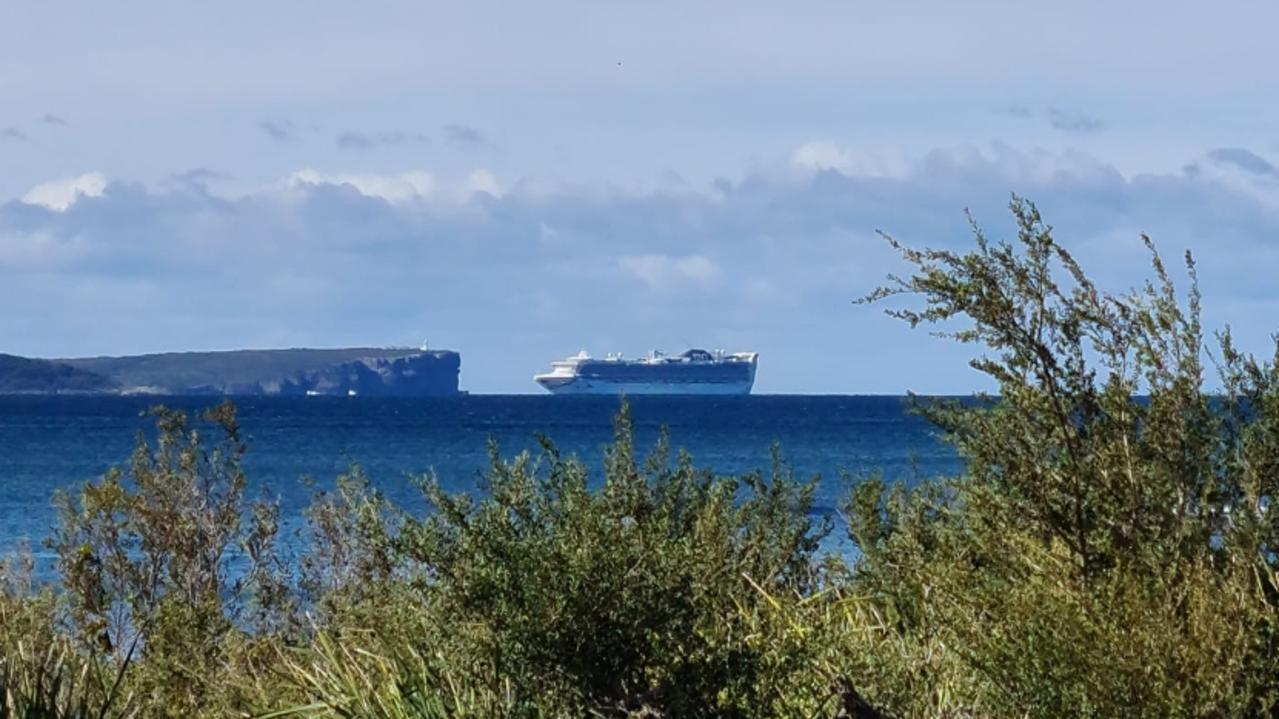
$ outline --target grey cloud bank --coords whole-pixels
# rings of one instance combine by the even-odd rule
[[[1240,148],[1221,148],[1210,151],[1207,155],[1207,159],[1212,162],[1230,165],[1249,173],[1279,179],[1279,170],[1272,164],[1260,156],[1248,150]]]
[[[476,128],[460,124],[449,124],[444,126],[443,131],[446,138],[451,142],[461,145],[483,145],[486,141],[485,136]]]
[[[1084,114],[1050,107],[1047,111],[1048,122],[1053,128],[1067,132],[1084,133],[1094,132],[1103,128],[1104,124],[1100,119]]]
[[[339,148],[351,150],[369,150],[383,146],[395,147],[410,143],[426,143],[430,141],[423,133],[410,133],[395,131],[370,133],[354,131],[347,131],[337,135],[336,144]]]
[[[433,345],[463,351],[463,386],[474,391],[535,391],[528,377],[549,359],[578,350],[637,352],[695,344],[761,351],[758,391],[855,392],[961,392],[973,389],[978,376],[964,368],[965,353],[850,303],[900,267],[874,231],[882,228],[910,244],[958,247],[969,241],[963,210],[969,207],[994,238],[1005,235],[1008,193],[1015,191],[1036,200],[1063,242],[1113,290],[1139,280],[1148,264],[1137,233],[1148,231],[1170,259],[1188,248],[1197,254],[1210,326],[1231,320],[1245,345],[1261,351],[1279,313],[1271,279],[1279,261],[1279,189],[1260,155],[1213,151],[1180,172],[1127,175],[1083,153],[1041,153],[997,145],[934,150],[892,173],[860,171],[855,157],[831,147],[799,149],[792,159],[699,188],[680,185],[661,190],[506,182],[480,172],[454,178],[423,173],[328,175],[310,170],[244,193],[211,193],[202,172],[162,187],[84,175],[0,205],[0,328],[12,352],[43,356],[262,346],[416,344],[425,335]]]
[[[273,140],[279,142],[285,142],[293,138],[294,134],[294,130],[291,122],[269,121],[264,120],[256,123],[260,130]]]
[[[1099,131],[1105,127],[1105,123],[1099,118],[1080,112],[1054,107],[1048,107],[1041,110],[1018,104],[1007,107],[1003,113],[1011,117],[1023,120],[1030,120],[1041,119],[1050,127],[1056,130],[1069,133],[1087,134]]]

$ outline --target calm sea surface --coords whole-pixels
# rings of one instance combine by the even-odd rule
[[[450,489],[471,489],[487,464],[487,441],[497,439],[505,456],[537,447],[536,435],[547,434],[565,453],[576,453],[597,470],[620,402],[614,398],[531,396],[465,396],[453,398],[382,399],[364,398],[242,398],[237,401],[243,430],[250,443],[245,465],[255,491],[280,496],[286,515],[295,518],[312,494],[301,478],[310,476],[323,486],[354,463],[362,464],[376,485],[396,501],[413,506],[417,497],[408,476],[433,471]],[[877,472],[894,481],[954,472],[960,467],[952,450],[937,441],[928,423],[908,413],[906,398],[873,396],[753,396],[736,398],[633,398],[631,404],[640,449],[651,446],[661,426],[669,427],[673,445],[691,450],[698,465],[726,474],[768,469],[770,445],[777,442],[799,476],[822,475],[818,511],[831,512],[843,489],[840,472]],[[141,414],[156,402],[198,411],[214,400],[187,398],[0,397],[0,552],[17,546],[24,538],[36,546],[48,533],[54,519],[50,501],[54,489],[84,482],[127,460],[136,432],[150,426]]]

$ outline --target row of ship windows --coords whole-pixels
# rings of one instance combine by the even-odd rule
[[[751,377],[748,372],[718,373],[692,372],[669,373],[667,372],[657,373],[649,371],[645,372],[597,372],[588,370],[579,372],[578,377],[588,379],[621,380],[649,382],[738,382],[747,380]]]

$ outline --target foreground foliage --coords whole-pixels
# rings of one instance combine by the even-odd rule
[[[1016,241],[992,242],[977,229],[972,251],[912,250],[889,238],[912,270],[865,301],[905,301],[889,311],[912,325],[931,324],[986,353],[972,362],[998,385],[998,400],[917,403],[965,459],[963,474],[906,488],[868,479],[852,484],[842,508],[856,557],[822,556],[819,544],[831,527],[812,513],[814,482],[797,480],[776,454],[770,473],[724,478],[671,451],[665,436],[642,458],[624,406],[600,475],[544,439],[540,452],[507,459],[493,446],[491,467],[476,495],[448,493],[429,477],[419,480],[427,511],[410,513],[387,502],[356,467],[306,511],[305,555],[285,559],[276,505],[247,498],[238,425],[229,405],[197,418],[162,409],[126,467],[57,500],[61,524],[48,544],[57,556],[61,591],[40,590],[18,559],[0,567],[0,717],[252,716],[343,717],[1271,717],[1279,713],[1279,517],[1270,509],[1279,477],[1279,369],[1238,353],[1226,332],[1207,350],[1190,257],[1188,291],[1181,297],[1152,244],[1153,278],[1137,292],[1112,296],[1094,286],[1029,203],[1015,198]]]
[[[1183,302],[1149,239],[1155,277],[1139,291],[1115,297],[1097,289],[1026,201],[1011,204],[1020,230],[1016,243],[991,242],[978,230],[974,252],[916,251],[893,242],[915,272],[872,295],[871,300],[918,294],[924,306],[892,312],[911,324],[942,323],[951,336],[991,352],[971,363],[998,383],[1000,401],[976,407],[937,403],[924,409],[966,459],[966,473],[954,481],[907,494],[870,484],[858,488],[850,502],[851,529],[864,554],[852,582],[876,594],[904,637],[935,637],[964,671],[956,710],[1016,716],[1269,716],[1279,696],[1276,598],[1279,524],[1270,506],[1279,478],[1279,370],[1241,355],[1224,332],[1214,353],[1205,349],[1193,260],[1185,257],[1190,286]],[[1204,356],[1214,357],[1219,394],[1206,393]]]

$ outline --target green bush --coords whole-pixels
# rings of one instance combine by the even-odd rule
[[[59,625],[57,597],[49,589],[37,589],[32,582],[33,564],[30,554],[26,550],[0,562],[0,719],[88,719],[92,717],[127,717],[135,714],[135,701],[121,685],[122,675],[100,657],[80,652]]]
[[[1182,303],[1151,242],[1155,279],[1130,295],[1112,296],[1095,288],[1029,203],[1016,198],[1011,205],[1019,227],[1017,243],[991,242],[978,230],[974,252],[916,251],[889,240],[916,270],[868,299],[918,295],[924,306],[891,312],[911,324],[942,323],[949,335],[992,352],[972,362],[998,384],[998,402],[922,404],[923,411],[958,449],[968,468],[961,478],[909,494],[872,485],[860,486],[849,503],[851,532],[863,554],[850,584],[876,598],[902,640],[921,646],[938,639],[968,675],[952,711],[997,716],[1269,716],[1279,698],[1276,666],[1276,516],[1268,511],[1279,477],[1279,371],[1238,354],[1225,332],[1215,356],[1220,393],[1206,391],[1198,290],[1189,256],[1190,290]],[[913,696],[886,690],[883,701],[906,715],[929,715]]]
[[[251,668],[255,648],[287,612],[288,591],[274,549],[276,508],[271,504],[248,501],[244,495],[247,482],[240,464],[245,449],[231,404],[224,404],[208,411],[197,424],[182,412],[160,408],[153,412],[157,430],[154,443],[141,436],[126,470],[112,469],[102,480],[85,484],[78,493],[59,493],[55,499],[60,522],[49,544],[58,556],[61,622],[77,650],[126,677],[125,687],[143,700],[147,716],[190,716],[198,713],[225,714],[242,702],[232,679]],[[261,638],[247,633],[255,626],[264,632]],[[208,427],[215,433],[211,442],[201,432]]]
[[[759,669],[758,654],[745,640],[739,612],[761,600],[751,583],[783,591],[806,592],[815,584],[814,554],[824,530],[809,517],[814,483],[796,482],[778,459],[770,476],[721,477],[695,467],[687,455],[672,463],[664,436],[646,462],[635,458],[629,411],[624,407],[617,421],[617,440],[607,452],[601,485],[593,489],[587,466],[546,442],[536,462],[527,453],[507,463],[494,453],[482,498],[448,494],[433,483],[424,484],[431,512],[406,524],[400,541],[404,555],[419,569],[417,577],[434,612],[465,629],[463,653],[492,667],[494,676],[514,678],[517,697],[562,696],[572,705],[604,712],[636,711],[647,707],[677,716],[731,716],[747,711]]]

